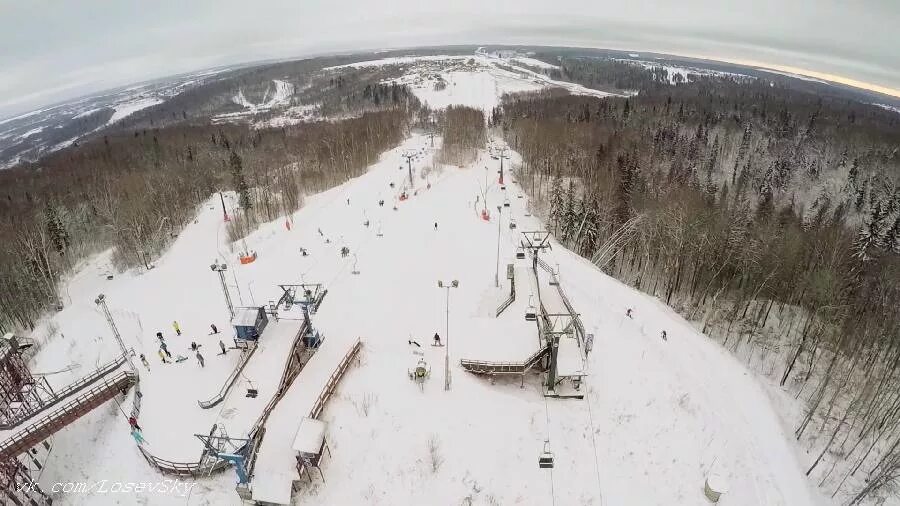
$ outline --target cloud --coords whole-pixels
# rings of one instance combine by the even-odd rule
[[[647,0],[631,2],[604,0],[513,0],[435,2],[404,0],[381,3],[358,0],[319,2],[288,0],[253,2],[233,0],[157,1],[150,4],[136,0],[60,2],[33,1],[0,4],[0,116],[86,93],[143,80],[215,66],[273,58],[300,57],[316,53],[419,45],[509,43],[603,47],[691,55],[801,69],[892,89],[900,88],[900,66],[895,31],[900,22],[900,2],[881,0],[842,2],[838,0],[757,0],[750,2],[731,0]]]

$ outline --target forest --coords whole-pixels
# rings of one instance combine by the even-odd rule
[[[866,104],[794,91],[762,82],[704,79],[674,86],[645,85],[641,94],[627,98],[596,99],[546,91],[507,97],[489,118],[523,159],[516,176],[559,241],[596,264],[607,273],[666,302],[749,363],[804,400],[807,409],[794,434],[814,455],[807,471],[823,489],[854,504],[900,477],[900,267],[900,153],[900,126],[897,115]],[[585,62],[576,72],[594,73]],[[648,71],[643,79],[655,82],[660,79]],[[621,79],[634,79],[632,68]]]
[[[404,139],[422,107],[408,89],[397,86],[381,86],[374,82],[347,102],[354,113],[335,120],[309,122],[282,128],[253,129],[245,126],[180,123],[161,128],[118,131],[47,156],[38,163],[0,171],[0,279],[5,289],[0,295],[0,331],[32,328],[43,312],[69,303],[59,291],[60,282],[86,257],[113,247],[113,263],[119,268],[148,269],[187,223],[193,220],[198,207],[218,191],[236,190],[241,209],[227,228],[231,240],[240,239],[258,224],[291,213],[302,205],[304,195],[327,189],[358,175],[382,153]],[[341,84],[332,82],[333,94],[346,94]]]

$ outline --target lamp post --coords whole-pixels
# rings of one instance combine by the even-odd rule
[[[457,280],[452,280],[449,284],[438,279],[438,287],[446,289],[446,317],[445,340],[445,390],[450,391],[451,380],[449,366],[449,294],[450,288],[456,288],[460,285]]]
[[[500,243],[501,231],[502,205],[497,205],[498,215],[498,224],[497,247],[496,261],[495,278],[495,287],[499,287],[499,261]]]
[[[110,327],[110,329],[119,346],[123,356],[127,359],[132,370],[133,371],[137,371],[131,359],[131,357],[118,330],[114,320],[108,308],[104,294],[100,294],[95,300],[95,304],[99,306],[105,317]]]
[[[214,262],[210,266],[211,270],[219,274],[220,280],[221,285],[225,299],[227,308],[232,319],[234,316],[234,311],[232,301],[225,280],[224,273],[227,269],[227,265],[223,263],[222,264],[218,264]]]

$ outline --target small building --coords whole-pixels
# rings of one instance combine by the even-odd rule
[[[305,470],[308,474],[313,467],[319,470],[320,475],[324,481],[324,475],[321,470],[320,466],[320,462],[323,452],[328,452],[330,457],[330,450],[327,445],[325,437],[325,432],[326,426],[324,422],[312,418],[304,417],[301,421],[291,448],[297,452],[297,467],[298,473],[301,477]]]
[[[232,320],[232,324],[235,330],[237,339],[246,340],[258,340],[269,321],[264,307],[246,307],[236,309],[235,314]]]

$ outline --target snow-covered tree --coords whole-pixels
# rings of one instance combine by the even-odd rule
[[[861,228],[854,244],[854,256],[864,261],[870,260],[875,251],[883,245],[884,241],[884,224],[885,214],[882,206],[879,201],[873,209],[872,213]]]

